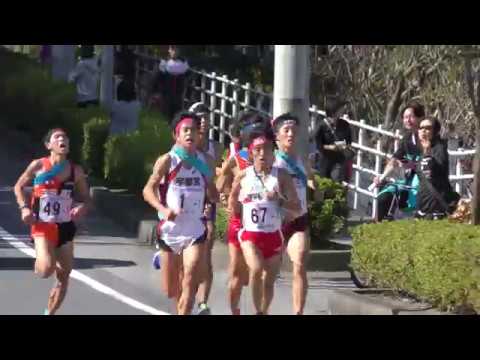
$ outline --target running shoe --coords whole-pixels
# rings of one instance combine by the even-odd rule
[[[207,304],[206,303],[202,303],[198,305],[198,310],[197,315],[211,315],[211,311]]]
[[[153,264],[154,269],[159,270],[161,269],[160,254],[160,252],[156,252],[154,256],[152,262],[152,266]]]

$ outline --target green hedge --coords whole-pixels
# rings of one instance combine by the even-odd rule
[[[159,156],[169,151],[173,144],[171,132],[168,124],[165,118],[159,113],[146,111],[142,111],[138,130],[127,135],[110,136],[105,146],[104,177],[108,184],[112,186],[119,186],[136,193],[140,193],[151,174],[154,163]]]
[[[338,232],[344,227],[349,211],[347,201],[345,188],[340,184],[329,179],[320,177],[316,174],[315,181],[319,189],[324,192],[324,202],[313,202],[313,193],[309,190],[309,202],[310,226],[312,242],[312,246],[317,246],[326,242],[331,235]]]
[[[100,118],[95,117],[83,125],[84,139],[82,149],[82,162],[87,172],[97,178],[103,178],[103,174],[105,153],[105,146],[109,133],[109,126],[110,122],[106,118],[98,117]]]
[[[458,306],[472,307],[478,312],[480,308],[480,233],[477,226],[451,223],[446,220],[433,222],[425,221],[406,220],[376,224],[368,224],[357,227],[353,231],[352,268],[366,275],[375,286],[391,288],[396,291],[409,294],[421,300],[426,301],[443,310],[450,310]]]

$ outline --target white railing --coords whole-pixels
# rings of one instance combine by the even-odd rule
[[[211,122],[210,138],[224,144],[231,121],[237,116],[238,112],[247,109],[256,110],[268,116],[272,116],[273,110],[273,97],[271,93],[266,93],[258,86],[254,88],[250,83],[240,84],[237,78],[232,80],[226,76],[193,69],[189,89],[185,102],[189,104],[197,101],[201,101],[209,106],[211,111],[210,124]],[[397,149],[401,137],[398,131],[394,133],[383,129],[381,125],[376,127],[366,124],[365,120],[356,121],[345,117],[344,119],[353,127],[355,136],[352,146],[358,151],[353,166],[354,173],[350,183],[344,183],[353,193],[353,209],[363,208],[365,211],[371,204],[371,216],[375,218],[378,190],[372,192],[367,189],[372,181],[373,177],[382,173],[385,160],[392,157],[392,152],[384,149],[385,137],[393,141],[393,151]],[[455,186],[456,191],[462,194],[465,183],[473,179],[473,173],[463,174],[462,160],[466,158],[472,158],[475,153],[475,150],[460,150],[458,151],[449,151],[450,161],[455,161],[455,173],[450,175],[450,180]],[[160,60],[154,56],[140,54],[137,49],[139,59],[137,73],[157,71]],[[325,112],[318,109],[316,105],[310,107],[310,116],[309,133],[313,132],[316,127],[316,123],[325,116]],[[379,137],[374,144],[370,144],[370,140],[375,137]]]

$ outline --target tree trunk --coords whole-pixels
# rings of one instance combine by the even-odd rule
[[[394,93],[388,104],[384,124],[384,128],[389,129],[393,125],[398,114],[399,109],[402,102],[402,94],[405,88],[405,80],[403,76],[400,76],[396,86],[395,92]]]
[[[480,225],[480,120],[477,116],[476,122],[477,120],[476,133],[476,151],[474,161],[474,180],[473,184],[474,188],[473,190],[472,209],[472,219],[474,225]]]

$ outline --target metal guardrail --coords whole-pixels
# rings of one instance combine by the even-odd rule
[[[210,120],[211,129],[209,134],[211,139],[217,138],[219,142],[224,143],[231,120],[235,118],[239,111],[246,109],[256,110],[268,116],[272,116],[273,110],[273,94],[264,91],[260,86],[254,87],[250,83],[242,84],[236,79],[229,79],[227,75],[220,76],[214,72],[210,73],[192,68],[192,75],[189,86],[189,97],[184,100],[188,103],[201,101],[208,105],[211,111]],[[357,151],[357,155],[353,165],[354,175],[349,184],[345,184],[354,192],[353,208],[358,209],[360,202],[360,196],[366,197],[368,201],[372,201],[372,218],[375,214],[378,190],[369,191],[366,179],[371,181],[373,177],[382,173],[385,160],[392,158],[392,153],[387,149],[383,149],[385,137],[389,138],[394,142],[393,151],[397,150],[401,139],[399,131],[393,132],[383,129],[381,125],[376,127],[368,124],[363,120],[358,121],[343,117],[357,131],[353,131],[357,136],[352,145]],[[449,151],[450,159],[455,161],[455,173],[450,174],[450,181],[455,184],[456,191],[462,194],[467,181],[473,179],[473,173],[463,174],[462,160],[474,156],[476,150]],[[161,60],[151,55],[143,55],[137,52],[138,56],[149,62],[151,66],[142,66],[147,63],[141,59],[138,71],[154,72]],[[325,117],[325,113],[314,104],[310,109],[310,117],[309,132],[312,133],[316,129],[317,121]],[[375,144],[369,146],[368,140],[379,135],[384,138],[376,140]]]

